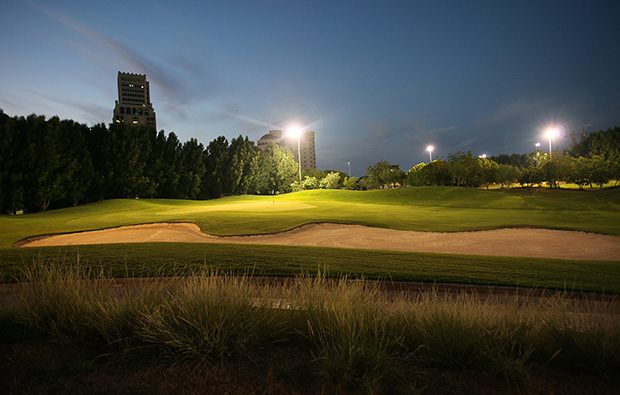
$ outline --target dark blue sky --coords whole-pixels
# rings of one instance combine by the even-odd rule
[[[255,140],[272,128],[284,129],[291,123],[301,124],[316,132],[317,167],[346,171],[349,160],[354,175],[364,175],[365,167],[384,159],[406,170],[427,159],[426,144],[435,145],[435,156],[470,150],[475,154],[530,153],[548,126],[558,126],[565,131],[592,131],[620,124],[620,1],[611,1],[267,1],[109,1],[101,2],[10,0],[3,3],[0,19],[0,106],[9,115],[39,114],[69,118],[88,124],[111,122],[118,71],[146,73],[151,85],[151,99],[158,116],[158,128],[175,133],[184,141],[194,137],[206,144],[221,134],[230,139],[241,134]],[[559,139],[557,145],[567,145],[569,138]]]

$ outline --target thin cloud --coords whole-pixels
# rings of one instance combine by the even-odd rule
[[[221,119],[236,119],[248,124],[260,126],[269,129],[275,129],[279,128],[276,125],[262,121],[258,119],[242,114],[240,109],[236,104],[229,103],[222,109],[218,113],[217,117]]]
[[[7,113],[12,113],[16,115],[34,114],[43,115],[47,111],[57,111],[52,107],[38,101],[33,101],[26,99],[23,94],[18,97],[11,95],[10,100],[5,92],[0,95],[0,103],[5,103],[5,107],[3,110]],[[38,94],[27,89],[25,92],[39,96]]]
[[[4,98],[4,96],[6,95],[2,94],[0,96],[0,104],[3,106],[0,106],[0,108],[5,107],[11,108],[20,107],[16,103],[11,101]]]
[[[172,55],[169,63],[176,65],[180,68],[196,76],[203,76],[203,71],[202,66],[198,63],[187,57],[179,53]]]
[[[366,138],[371,146],[387,144],[393,146],[393,141],[399,141],[399,146],[422,145],[432,143],[436,140],[443,140],[445,136],[451,132],[459,130],[459,125],[453,125],[442,127],[428,127],[423,123],[415,121],[409,121],[397,123],[387,120],[373,120],[368,123],[367,129],[371,134]]]
[[[459,142],[459,143],[449,146],[445,148],[446,152],[451,153],[456,153],[459,151],[464,151],[469,150],[471,146],[475,143],[477,139],[472,137],[472,138],[467,139]]]
[[[96,104],[87,103],[83,101],[77,101],[64,99],[43,94],[35,91],[29,90],[29,92],[42,98],[46,100],[66,106],[71,108],[75,108],[79,109],[86,115],[85,119],[107,120],[112,118],[112,110],[103,106]]]
[[[476,121],[473,126],[473,129],[488,129],[506,122],[512,121],[518,118],[531,117],[531,114],[537,113],[542,106],[550,102],[550,98],[531,100],[519,98],[501,107],[489,115]]]
[[[384,143],[386,139],[394,137],[398,133],[398,129],[399,130],[403,128],[395,126],[389,121],[385,120],[372,120],[368,122],[367,129],[371,134],[371,139],[377,139],[380,143]]]
[[[39,10],[57,22],[77,32],[83,36],[105,47],[116,55],[127,70],[123,71],[138,72],[147,74],[149,82],[160,90],[167,100],[181,104],[185,104],[194,98],[191,89],[181,82],[183,78],[178,78],[175,74],[189,73],[195,76],[201,75],[201,69],[199,65],[180,54],[175,54],[168,63],[148,56],[116,39],[107,36],[66,15],[49,9],[39,5],[33,4]]]

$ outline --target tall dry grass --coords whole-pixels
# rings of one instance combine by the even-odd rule
[[[276,341],[284,326],[267,302],[269,298],[264,289],[250,283],[249,277],[220,276],[213,274],[201,274],[185,279],[172,291],[165,294],[164,302],[142,311],[139,315],[135,333],[143,342],[158,345],[166,351],[176,356],[190,357],[204,359],[225,357],[234,353],[238,353]]]
[[[397,294],[383,292],[377,284],[359,280],[330,280],[322,276],[301,276],[286,282],[262,283],[251,277],[198,273],[191,277],[146,281],[136,288],[118,287],[118,282],[99,273],[84,272],[78,264],[53,264],[37,262],[24,272],[25,293],[22,306],[10,314],[2,314],[3,321],[16,319],[25,327],[58,340],[91,344],[122,344],[126,347],[154,347],[173,357],[209,362],[242,355],[249,350],[277,348],[279,344],[293,344],[311,354],[317,368],[325,377],[364,392],[385,391],[413,368],[429,368],[479,370],[492,373],[518,385],[524,385],[533,371],[543,366],[593,373],[614,379],[620,378],[620,306],[618,299],[593,296],[575,298],[568,294],[538,295],[521,293],[507,296],[479,295],[468,293],[447,296],[438,290]]]
[[[361,281],[347,281],[346,277],[339,280],[328,280],[319,275],[318,277],[299,277],[291,288],[291,298],[298,308],[291,314],[296,316],[296,330],[309,342],[314,358],[324,375],[345,385],[352,386],[367,392],[375,392],[382,388],[382,384],[398,378],[398,366],[402,364],[403,354],[403,342],[402,329],[393,325],[389,308],[390,304],[385,294],[381,293],[377,285]]]
[[[145,309],[162,303],[163,287],[154,282],[146,286],[119,288],[115,280],[106,276],[101,272],[93,272],[80,266],[78,261],[70,264],[63,260],[54,260],[46,262],[39,259],[25,268],[22,274],[23,292],[23,307],[17,310],[18,320],[37,332],[47,334],[60,341],[71,342],[77,341],[114,343],[127,341],[133,337],[138,317]]]

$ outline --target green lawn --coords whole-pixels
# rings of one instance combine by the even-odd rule
[[[15,242],[31,236],[106,228],[132,224],[159,222],[194,222],[205,232],[217,235],[236,235],[268,233],[287,230],[308,223],[331,222],[420,231],[465,231],[512,227],[535,227],[575,230],[620,235],[620,189],[597,191],[576,191],[540,189],[504,190],[481,190],[465,188],[425,187],[372,191],[315,190],[276,196],[244,196],[205,201],[151,199],[103,201],[78,207],[25,215],[0,217],[0,267],[5,282],[14,275],[22,262],[32,262],[33,255],[75,254],[77,248],[46,248],[31,250],[10,248]],[[255,267],[260,274],[289,275],[302,269],[313,272],[323,265],[333,272],[408,280],[535,286],[620,292],[620,263],[581,262],[520,258],[498,258],[451,255],[356,251],[335,249],[265,246],[199,246],[180,243],[155,245],[118,245],[79,247],[80,254],[121,276],[125,266],[130,274],[159,272],[170,273],[177,269],[187,270],[207,261],[209,265],[247,270]]]
[[[492,191],[463,188],[430,187],[371,191],[315,190],[276,196],[244,196],[205,201],[154,199],[123,199],[104,201],[77,207],[19,216],[0,216],[0,247],[9,247],[17,241],[30,236],[98,229],[134,224],[157,222],[192,222],[198,224],[204,232],[217,235],[239,235],[268,233],[287,230],[308,223],[326,222],[356,224],[397,229],[424,231],[465,231],[524,226],[557,229],[568,229],[607,234],[620,234],[620,189],[597,191],[560,191],[547,189]]]
[[[514,286],[612,293],[620,293],[620,262],[557,260],[551,259],[444,254],[342,249],[337,248],[187,243],[141,243],[68,247],[55,247],[16,249],[0,249],[0,279],[5,282],[18,280],[23,269],[37,266],[42,259],[50,265],[72,265],[79,259],[80,265],[113,277],[133,277],[186,275],[204,270],[236,274],[248,274],[258,276],[289,276],[301,273],[315,274],[320,270],[330,277],[338,277],[345,275],[356,278],[447,283]]]

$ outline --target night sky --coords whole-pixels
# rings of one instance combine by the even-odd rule
[[[284,129],[294,122],[316,132],[317,168],[346,171],[349,160],[353,175],[364,175],[365,167],[384,159],[406,170],[427,159],[426,144],[435,145],[434,156],[471,150],[474,155],[532,152],[537,141],[548,145],[542,134],[548,126],[556,126],[565,132],[602,130],[620,124],[620,1],[194,1],[36,1],[4,0],[0,12],[0,107],[9,115],[55,115],[91,125],[112,120],[118,71],[147,74],[159,129],[176,133],[183,142],[193,137],[206,144],[221,134],[230,140],[241,134],[255,141],[271,129]],[[558,146],[569,144],[570,138],[557,139]]]

